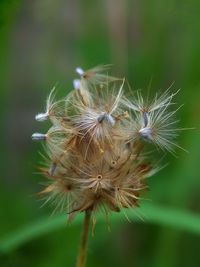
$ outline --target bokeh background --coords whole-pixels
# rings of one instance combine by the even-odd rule
[[[41,188],[40,183],[44,179],[39,175],[35,174],[37,165],[41,158],[38,152],[41,148],[40,144],[33,143],[30,137],[33,132],[46,130],[48,123],[41,124],[34,121],[35,113],[43,111],[46,96],[57,82],[58,96],[64,96],[72,87],[72,79],[76,77],[74,70],[79,65],[85,69],[101,64],[113,63],[113,74],[127,77],[133,89],[143,89],[144,94],[151,80],[151,91],[164,90],[174,82],[173,89],[181,89],[176,99],[179,104],[185,104],[178,112],[181,127],[193,127],[197,129],[184,131],[178,139],[179,144],[189,151],[189,154],[177,149],[177,157],[167,155],[164,162],[169,162],[168,166],[149,180],[150,190],[146,195],[156,204],[175,210],[199,215],[200,209],[200,179],[199,170],[200,148],[200,32],[200,0],[167,0],[84,0],[0,0],[0,106],[1,132],[0,145],[1,149],[0,158],[1,175],[0,180],[0,239],[13,234],[20,229],[51,214],[51,208],[45,207],[41,208],[41,202],[33,195]],[[120,223],[112,225],[111,233],[103,223],[97,224],[95,237],[90,239],[88,266],[105,266],[171,267],[200,266],[200,239],[198,233],[181,230],[177,227],[165,226],[146,222],[128,223],[125,218],[120,217]],[[0,255],[0,267],[28,267],[74,266],[81,228],[78,222],[75,226],[61,227],[44,235],[38,236]]]

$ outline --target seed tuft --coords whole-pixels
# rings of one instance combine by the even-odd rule
[[[146,153],[146,140],[162,150],[167,150],[173,153],[176,146],[175,140],[178,129],[174,125],[178,122],[174,118],[176,111],[169,110],[174,105],[172,101],[176,93],[170,94],[169,90],[160,95],[156,95],[152,101],[146,101],[140,92],[132,96],[127,97],[124,90],[125,80],[109,76],[106,72],[109,66],[98,66],[86,71],[79,67],[75,71],[81,76],[73,81],[74,89],[63,100],[55,101],[55,87],[51,92],[47,100],[46,111],[35,116],[37,121],[44,121],[49,119],[52,125],[46,134],[34,133],[32,139],[38,141],[45,141],[47,155],[46,164],[40,171],[48,178],[48,184],[40,194],[46,198],[45,203],[53,203],[56,211],[66,212],[72,219],[78,212],[89,211],[95,216],[96,211],[103,210],[107,216],[109,210],[117,212],[124,208],[137,208],[141,194],[147,187],[145,179],[156,172],[157,168],[152,162],[150,154]]]

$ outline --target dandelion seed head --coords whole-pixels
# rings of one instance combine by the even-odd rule
[[[63,100],[55,101],[55,87],[51,92],[47,100],[45,112],[36,115],[36,121],[43,121],[49,119],[52,125],[46,134],[34,133],[31,138],[36,141],[45,141],[46,153],[47,154],[45,167],[41,167],[41,171],[47,178],[48,184],[40,194],[45,198],[45,204],[50,203],[54,206],[54,212],[66,212],[71,218],[78,213],[89,210],[95,215],[97,211],[103,210],[107,214],[111,211],[117,212],[125,208],[134,208],[138,205],[142,193],[147,187],[145,179],[153,174],[158,170],[158,166],[154,166],[151,159],[152,155],[144,156],[146,140],[162,150],[172,152],[176,146],[177,131],[175,126],[177,122],[175,118],[177,109],[171,110],[174,105],[173,99],[176,93],[172,93],[168,90],[160,95],[156,95],[153,100],[145,99],[140,91],[132,97],[126,97],[125,90],[125,81],[108,75],[108,66],[99,66],[85,71],[79,67],[75,70],[81,77],[73,81],[74,89]]]

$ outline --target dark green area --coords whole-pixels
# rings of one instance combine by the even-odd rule
[[[113,63],[113,74],[127,77],[133,89],[143,89],[144,95],[151,80],[151,92],[166,90],[174,81],[173,90],[181,89],[176,98],[178,105],[185,104],[176,114],[180,119],[180,127],[194,127],[194,130],[183,131],[178,139],[179,144],[190,153],[176,150],[177,158],[167,154],[161,164],[170,164],[148,181],[150,189],[144,197],[152,201],[143,203],[138,211],[147,217],[143,223],[134,212],[128,212],[134,222],[128,223],[123,213],[111,216],[111,232],[109,232],[102,216],[97,223],[94,238],[90,238],[88,267],[112,266],[119,267],[126,266],[151,267],[193,267],[200,266],[199,244],[200,222],[200,177],[199,173],[200,141],[200,24],[199,16],[200,4],[198,0],[185,1],[165,0],[141,1],[121,0],[95,1],[91,0],[83,1],[78,0],[74,1],[42,1],[0,0],[0,106],[1,132],[0,145],[1,149],[0,160],[1,167],[0,186],[0,267],[35,267],[74,266],[81,228],[81,216],[70,226],[65,226],[65,217],[48,217],[51,213],[51,208],[43,207],[35,195],[41,188],[40,183],[45,180],[34,172],[41,158],[37,151],[42,150],[41,146],[32,142],[30,137],[33,132],[46,130],[49,123],[41,124],[34,121],[34,115],[43,110],[45,99],[53,86],[58,82],[58,96],[64,96],[72,87],[71,80],[77,76],[74,72],[75,67],[80,66],[86,69],[99,64]]]

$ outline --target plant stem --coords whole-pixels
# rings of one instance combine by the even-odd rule
[[[85,214],[83,225],[81,238],[80,243],[79,253],[78,254],[76,267],[84,267],[86,262],[87,251],[88,237],[88,233],[90,221],[91,215],[91,211],[86,211]]]

